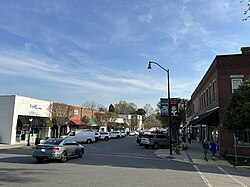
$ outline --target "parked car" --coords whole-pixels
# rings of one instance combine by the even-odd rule
[[[42,162],[45,160],[60,160],[61,162],[65,162],[68,158],[73,157],[77,157],[81,158],[84,153],[84,147],[80,144],[70,138],[66,137],[67,138],[51,138],[44,141],[44,143],[36,145],[33,152],[33,158],[35,158],[38,162]]]
[[[119,131],[121,132],[121,137],[123,137],[123,138],[127,136],[127,133],[126,132],[122,130],[123,131]]]
[[[95,141],[98,142],[99,141],[101,136],[99,132],[95,132]]]
[[[146,148],[151,147],[155,148],[153,149],[158,149],[159,147],[170,146],[170,139],[168,135],[166,134],[150,133],[152,134],[144,134],[141,138],[140,144],[145,146]]]
[[[129,134],[129,136],[135,136],[136,135],[136,131],[130,131]]]
[[[100,140],[105,140],[106,141],[110,139],[110,135],[109,132],[100,132]]]
[[[110,134],[110,138],[117,138],[118,139],[122,137],[121,132],[119,131],[111,131]]]
[[[144,134],[143,132],[139,132],[139,135],[138,133],[136,141],[140,146],[142,144],[140,143],[141,141],[141,139]]]

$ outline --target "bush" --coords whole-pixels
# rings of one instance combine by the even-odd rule
[[[234,165],[239,166],[250,166],[250,158],[248,157],[237,157],[237,165],[235,162],[235,158],[236,157],[232,156],[227,155],[226,158],[228,161],[229,162],[233,165],[236,166]]]

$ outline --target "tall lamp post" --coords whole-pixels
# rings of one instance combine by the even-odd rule
[[[151,64],[155,64],[165,71],[167,73],[167,77],[168,91],[168,108],[169,124],[169,130],[170,146],[170,155],[172,155],[172,130],[171,115],[171,109],[170,102],[171,104],[170,99],[171,99],[170,96],[170,86],[169,73],[169,69],[167,69],[162,66],[156,62],[153,62],[149,61],[148,68],[148,70],[151,70],[152,69]]]
[[[27,146],[30,146],[30,132],[31,124],[33,120],[33,118],[30,118],[29,121],[30,122],[28,128],[28,133]]]

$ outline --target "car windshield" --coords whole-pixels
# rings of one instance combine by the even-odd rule
[[[151,138],[155,136],[151,134],[147,134],[142,136],[144,137],[142,138]]]
[[[49,139],[44,142],[44,144],[49,144],[58,145],[64,140],[60,138],[61,139],[52,138],[54,139]]]

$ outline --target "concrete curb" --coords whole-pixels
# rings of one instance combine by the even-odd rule
[[[214,161],[212,160],[206,161],[202,159],[198,158],[192,158],[192,156],[188,153],[190,152],[185,151],[181,151],[181,153],[179,154],[173,153],[173,155],[171,155],[169,154],[169,150],[161,150],[159,149],[154,152],[156,156],[160,157],[160,158],[172,160],[177,162],[188,163],[194,165],[198,165],[215,166],[220,166],[235,167],[228,162],[229,161],[223,160],[219,160],[219,159]]]

